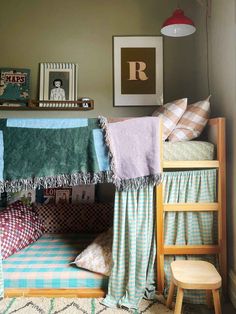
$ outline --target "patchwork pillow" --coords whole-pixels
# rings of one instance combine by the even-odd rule
[[[42,236],[43,232],[43,226],[36,213],[28,206],[23,204],[23,203],[19,201],[15,203],[13,203],[4,210],[5,211],[0,212],[0,219],[1,241],[1,250],[2,258],[5,259],[9,256],[17,252],[35,241]]]
[[[113,234],[113,230],[111,227],[109,230],[101,234],[84,250],[76,257],[75,261],[70,264],[75,264],[77,267],[85,269],[108,276],[110,276],[112,265],[112,246]]]
[[[198,137],[200,135],[208,121],[210,113],[210,104],[209,100],[210,96],[208,98],[202,101],[192,104],[187,107],[187,109],[180,120],[177,125],[168,138],[169,141],[173,142],[191,140]]]
[[[175,101],[162,105],[164,106],[160,106],[153,112],[152,116],[156,116],[162,118],[163,124],[163,140],[166,140],[167,138],[176,126],[178,122],[184,113],[187,107],[187,98],[182,98],[184,99],[176,100]]]

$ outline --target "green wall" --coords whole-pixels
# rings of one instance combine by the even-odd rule
[[[89,96],[95,100],[95,110],[88,112],[56,112],[52,113],[46,112],[9,113],[8,116],[76,116],[96,116],[100,114],[108,116],[138,116],[150,114],[154,109],[153,107],[139,107],[113,108],[112,68],[112,35],[160,35],[160,27],[162,23],[173,11],[175,3],[171,0],[94,0],[1,0],[0,19],[1,45],[0,66],[19,67],[29,67],[32,71],[32,98],[38,98],[39,62],[76,62],[79,66],[79,75],[78,92],[80,96]],[[194,36],[181,39],[164,39],[164,93],[165,101],[176,98],[189,96],[191,100],[195,98],[195,65]],[[182,3],[187,13],[191,16],[191,6],[188,0],[183,0]]]
[[[227,174],[227,225],[228,247],[229,293],[231,300],[236,308],[236,212],[236,142],[235,137],[236,105],[236,96],[235,92],[236,80],[236,46],[235,42],[236,26],[236,4],[234,0],[229,0],[225,1],[219,0],[214,0],[208,15],[208,20],[209,30],[208,34],[209,42],[209,78],[211,98],[211,104],[212,116],[221,116],[226,117]],[[201,27],[196,37],[197,56],[199,69],[197,76],[197,82],[196,89],[199,95],[203,94],[207,91],[206,71],[206,9],[203,5],[197,12],[195,19]]]
[[[228,239],[229,293],[231,300],[236,308],[236,219],[236,145],[235,134],[236,130],[235,126],[236,116],[236,96],[235,92],[236,82],[236,53],[235,36],[236,32],[235,15],[236,4],[234,0],[222,1],[218,0],[214,1],[212,7],[212,15],[210,21],[211,32],[210,43],[210,63],[212,94],[214,96],[212,100],[213,104],[212,109],[215,116],[225,116],[227,125],[226,130],[227,156],[227,203]]]

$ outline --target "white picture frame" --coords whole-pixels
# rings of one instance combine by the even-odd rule
[[[78,70],[78,65],[74,63],[40,63],[40,78],[39,97],[39,101],[62,101],[60,102],[67,101],[76,101],[77,99]],[[43,106],[43,102],[39,105]]]
[[[70,190],[68,189],[63,189],[59,190],[56,190],[55,199],[55,204],[69,204],[70,202]]]
[[[9,193],[8,196],[9,199],[8,204],[11,204],[19,200],[23,202],[22,203],[29,205],[35,203],[36,199],[36,194],[35,190],[21,190],[23,191]]]
[[[87,203],[93,203],[95,200],[95,185],[91,184],[88,184],[84,185],[72,186],[72,204]]]
[[[113,106],[117,107],[130,106],[150,106],[163,105],[163,40],[162,36],[113,36],[113,102]]]

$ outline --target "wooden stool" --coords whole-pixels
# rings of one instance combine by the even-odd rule
[[[206,290],[207,294],[207,303],[209,307],[211,303],[211,292],[212,290],[215,312],[217,314],[221,314],[221,309],[219,293],[219,289],[221,286],[221,278],[219,274],[215,268],[212,264],[204,261],[180,260],[171,262],[171,275],[172,277],[167,300],[166,304],[169,309],[171,307],[175,286],[178,288],[175,309],[174,314],[180,314],[182,306],[183,296],[184,289],[193,289]]]

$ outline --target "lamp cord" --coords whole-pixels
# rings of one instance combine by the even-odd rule
[[[205,18],[206,36],[206,51],[207,69],[207,85],[208,95],[212,94],[211,93],[210,82],[210,74],[209,57],[209,19],[211,12],[211,0],[206,0],[206,14]]]

